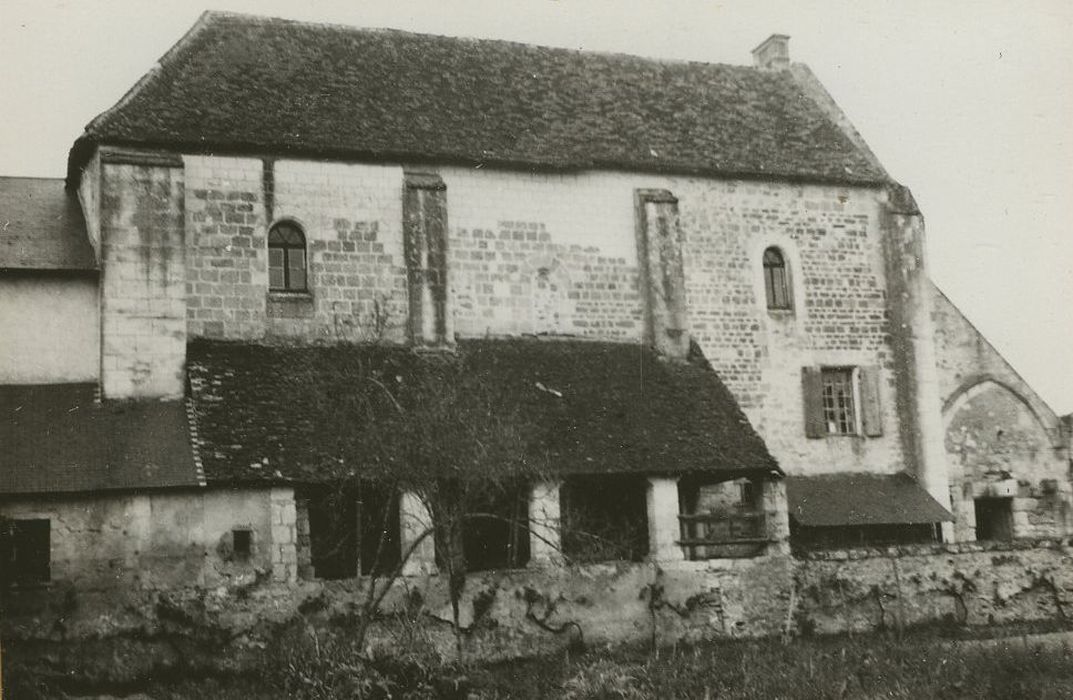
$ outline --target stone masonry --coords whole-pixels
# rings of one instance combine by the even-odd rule
[[[187,336],[185,286],[186,254],[183,205],[184,183],[181,161],[175,158],[117,152],[103,152],[100,186],[101,212],[101,384],[105,398],[180,397],[183,393],[185,350]]]
[[[413,165],[413,170],[439,174],[445,186],[449,213],[449,312],[455,333],[463,337],[549,333],[637,342],[644,336],[644,305],[640,294],[635,195],[640,190],[665,190],[678,199],[690,336],[698,342],[787,472],[866,470],[894,472],[904,465],[887,315],[887,290],[879,219],[885,192],[866,188],[731,181],[601,172],[548,174]],[[189,253],[187,269],[188,327],[190,336],[250,340],[403,340],[406,330],[407,298],[402,233],[403,171],[402,167],[273,159],[269,179],[263,159],[186,156]],[[880,367],[882,436],[808,440],[804,437],[800,374],[805,365],[876,366]],[[268,293],[266,235],[271,221],[292,220],[304,228],[309,252],[309,294]],[[779,245],[789,262],[795,302],[792,312],[769,313],[764,304],[760,256],[767,245]]]
[[[270,492],[271,537],[270,552],[273,580],[292,583],[297,580],[298,566],[298,557],[297,544],[298,540],[297,511],[293,488],[273,488]]]

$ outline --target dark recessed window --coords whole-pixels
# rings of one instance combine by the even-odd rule
[[[792,306],[788,271],[785,259],[781,251],[775,247],[768,247],[763,254],[763,267],[767,308],[773,310],[790,310]]]
[[[50,579],[50,521],[46,519],[26,519],[24,520],[10,520],[0,524],[0,568],[2,579],[5,584],[38,584],[47,583]]]
[[[269,288],[273,291],[307,291],[306,251],[306,243],[304,233],[295,223],[283,222],[273,226],[268,235],[269,269]]]
[[[249,559],[252,554],[252,531],[245,529],[234,529],[232,533],[234,558],[242,560]]]

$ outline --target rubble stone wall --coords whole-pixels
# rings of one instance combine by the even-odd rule
[[[1073,609],[1073,549],[1065,539],[985,545],[975,543],[824,552],[792,557],[776,552],[750,559],[724,559],[702,562],[585,564],[470,574],[467,581],[459,618],[467,654],[488,659],[522,656],[565,647],[581,639],[587,644],[646,641],[667,644],[683,640],[861,632],[929,624],[981,626],[1030,621],[1066,622]],[[179,588],[121,586],[110,596],[62,588],[23,592],[9,598],[2,627],[7,639],[54,639],[60,618],[65,639],[151,634],[172,629],[177,619],[182,630],[225,633],[220,636],[257,649],[262,635],[275,624],[300,619],[315,625],[351,619],[360,612],[368,579],[341,581],[284,581],[264,576],[256,579],[233,578],[221,585]],[[453,655],[452,615],[444,576],[419,574],[398,582],[383,604],[385,614],[374,629],[371,642],[389,647],[414,634],[436,645],[447,658]]]
[[[978,538],[973,499],[999,496],[1010,499],[1008,505],[1012,518],[1012,534],[1017,537],[1060,537],[1073,532],[1073,487],[1070,480],[1069,442],[1060,419],[944,295],[935,294],[936,344],[940,383],[944,404],[945,446],[950,474],[951,500],[959,539],[970,540]]]
[[[984,625],[1043,620],[1066,621],[1073,612],[1073,549],[1065,539],[995,543],[971,543],[815,553],[800,561],[796,570],[797,604],[794,609],[799,629],[821,633],[863,631],[938,622],[960,625]]]
[[[294,580],[294,503],[291,489],[223,489],[204,492],[184,491],[111,495],[7,497],[0,503],[0,517],[50,519],[51,579],[48,587],[53,594],[103,593],[106,598],[125,588],[159,590],[197,586],[243,585],[274,575],[280,581]],[[252,532],[250,558],[236,558],[231,533],[236,529]]]

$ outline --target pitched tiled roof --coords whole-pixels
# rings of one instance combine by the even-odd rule
[[[65,191],[63,179],[4,177],[0,176],[0,269],[53,270],[93,270],[97,267],[94,253],[88,240],[85,222],[76,196]]]
[[[790,516],[800,524],[807,526],[835,526],[913,524],[922,524],[953,520],[951,514],[928,494],[910,475],[904,473],[892,474],[841,473],[806,477],[798,476],[787,477],[786,482]]]
[[[778,467],[724,385],[710,368],[697,363],[669,363],[640,346],[610,343],[528,340],[460,341],[456,358],[465,374],[480,377],[494,392],[497,409],[525,417],[529,453],[548,457],[552,469],[566,473],[642,472],[655,473],[778,471]],[[198,427],[199,450],[208,481],[290,480],[304,482],[320,481],[339,460],[335,450],[337,425],[346,425],[356,436],[371,435],[382,429],[375,412],[355,411],[355,415],[337,416],[346,402],[327,399],[348,390],[339,378],[338,367],[359,367],[389,382],[410,380],[418,363],[440,361],[407,349],[348,345],[324,347],[277,347],[198,341],[188,346],[188,372]],[[375,448],[370,446],[366,462],[376,460]]]
[[[120,103],[94,120],[72,151],[70,172],[76,177],[93,144],[144,145],[196,151],[246,150],[340,157],[658,171],[870,183],[885,182],[885,176],[801,89],[789,71],[767,71],[749,67],[662,60],[486,40],[453,38],[387,30],[372,30],[209,12]]]
[[[201,483],[191,446],[184,403],[176,401],[119,401],[97,402],[95,384],[66,384],[58,385],[0,386],[0,494],[77,492],[195,486]]]

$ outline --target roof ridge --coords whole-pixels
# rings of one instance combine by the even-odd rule
[[[751,65],[689,59],[672,58],[629,53],[620,51],[577,48],[507,39],[466,35],[441,34],[390,27],[372,27],[346,24],[339,22],[327,22],[287,18],[224,10],[207,10],[202,16],[206,21],[227,20],[242,20],[253,24],[268,25],[276,23],[315,27],[355,33],[393,34],[477,43],[487,43],[554,51],[577,55],[635,59],[663,65],[697,65],[736,69],[767,74],[776,74]]]
[[[102,143],[223,153],[284,152],[296,157],[461,164],[488,163],[504,167],[608,169],[735,178],[781,178],[875,186],[888,176],[788,71],[768,71],[749,66],[540,45],[502,39],[460,37],[209,10],[116,105],[94,118],[72,147],[68,162],[68,187],[74,187],[95,147]],[[375,61],[407,81],[391,83],[389,74],[362,72],[366,61]],[[420,67],[429,55],[445,60],[446,70],[432,71]],[[438,121],[406,116],[431,110],[448,116]],[[261,55],[267,45],[273,47],[273,55]]]

